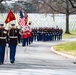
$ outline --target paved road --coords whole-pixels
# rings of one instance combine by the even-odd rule
[[[31,44],[31,45],[26,47],[22,47],[20,43],[17,47],[17,49],[16,60],[14,64],[10,64],[9,60],[9,56],[8,59],[5,60],[5,64],[4,65],[0,65],[0,75],[76,75],[76,64],[72,63],[76,61],[76,60],[71,60],[73,59],[66,58],[62,56],[60,56],[56,54],[51,51],[51,46],[52,46],[59,43],[69,41],[67,42],[71,41],[76,40],[76,38],[72,38],[74,39],[68,39],[67,41],[67,39],[60,41],[43,42],[36,42],[36,41]]]

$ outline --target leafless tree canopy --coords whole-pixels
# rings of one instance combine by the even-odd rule
[[[72,6],[69,0],[32,0],[32,4],[38,8],[38,12],[42,13],[40,12],[44,13],[42,12],[46,13],[50,13],[48,12],[53,13],[61,13],[65,14],[67,9],[70,11],[69,12],[69,14],[75,14],[76,13],[76,9],[72,7]],[[67,5],[66,1],[68,1],[68,9],[67,7]],[[75,0],[75,2],[76,2],[76,1]],[[73,3],[74,3],[74,2],[73,1]]]

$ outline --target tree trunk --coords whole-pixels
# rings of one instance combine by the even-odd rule
[[[69,29],[69,7],[68,0],[66,0],[66,28],[65,33],[70,34]]]
[[[66,28],[65,33],[70,34],[69,29],[69,14],[66,14]]]

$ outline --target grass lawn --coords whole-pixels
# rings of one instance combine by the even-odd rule
[[[76,31],[72,31],[74,32],[70,32],[70,34],[65,34],[63,33],[62,37],[63,39],[68,38],[76,37]]]
[[[71,55],[76,56],[76,41],[72,42],[68,42],[63,44],[61,44],[54,46],[54,49],[57,51]]]

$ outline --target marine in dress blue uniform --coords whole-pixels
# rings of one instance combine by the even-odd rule
[[[59,30],[59,40],[62,40],[62,36],[63,30],[61,27]]]
[[[21,43],[21,36],[22,35],[18,34],[18,43]],[[19,34],[20,30],[18,27],[18,32]]]
[[[37,28],[35,28],[33,32],[34,32],[34,39],[36,42],[37,38]]]
[[[0,65],[4,63],[5,52],[6,42],[7,30],[4,29],[3,24],[0,24]]]
[[[10,62],[13,63],[15,62],[16,49],[18,42],[18,33],[19,35],[18,30],[19,29],[15,28],[15,24],[11,24],[11,28],[9,30],[9,42],[10,54]]]

